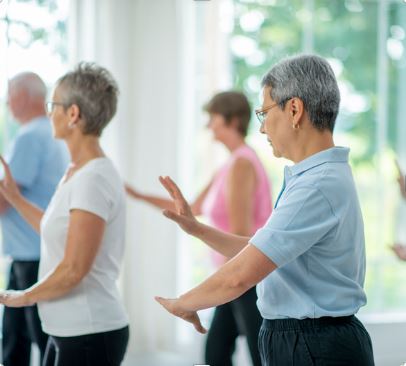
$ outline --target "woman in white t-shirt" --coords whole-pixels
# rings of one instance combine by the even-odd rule
[[[0,303],[10,307],[29,306],[38,303],[43,330],[50,335],[43,366],[61,366],[120,365],[126,351],[129,335],[128,320],[116,286],[116,282],[124,249],[125,212],[123,184],[113,164],[104,154],[99,143],[100,134],[116,112],[118,89],[114,80],[108,71],[93,64],[82,63],[73,71],[60,78],[54,91],[52,101],[47,103],[47,109],[52,121],[55,138],[63,139],[67,144],[71,157],[71,165],[59,185],[45,213],[29,202],[21,195],[6,163],[1,159],[6,174],[0,185],[0,192],[41,235],[41,254],[39,282],[24,291],[6,291],[0,294]]]

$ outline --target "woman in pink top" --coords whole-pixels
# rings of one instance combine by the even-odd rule
[[[219,229],[235,234],[249,236],[254,234],[257,229],[263,226],[270,215],[272,208],[270,185],[265,171],[254,150],[247,145],[245,141],[251,114],[251,110],[246,97],[242,93],[230,91],[216,94],[205,107],[210,117],[208,126],[212,131],[215,139],[224,144],[231,154],[227,162],[221,167],[207,187],[201,193],[191,207],[194,215],[199,215],[203,214],[209,218],[212,224]],[[258,340],[258,335],[262,320],[256,305],[257,296],[255,286],[239,298],[216,308],[207,338],[205,354],[205,362],[212,366],[231,366],[236,338],[240,335],[246,335],[252,361],[254,366],[261,365],[257,344]],[[127,193],[134,198],[140,199],[163,209],[173,209],[173,202],[163,198],[142,194],[127,185]],[[219,267],[228,259],[213,251],[213,262]]]

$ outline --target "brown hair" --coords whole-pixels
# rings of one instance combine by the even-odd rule
[[[204,110],[209,113],[221,114],[225,119],[227,125],[229,125],[234,118],[237,120],[237,129],[240,134],[245,137],[247,135],[249,123],[251,115],[251,109],[247,97],[243,93],[234,91],[226,91],[214,95],[210,101],[204,106]]]

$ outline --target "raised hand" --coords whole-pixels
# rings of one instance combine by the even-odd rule
[[[395,253],[399,259],[406,261],[406,246],[399,244],[394,244],[391,248]]]
[[[178,223],[181,228],[186,232],[193,235],[197,233],[199,225],[192,212],[191,208],[185,199],[182,193],[174,181],[169,177],[164,177],[160,176],[159,179],[161,183],[168,192],[173,200],[175,207],[176,212],[169,210],[164,210],[163,214],[170,219]]]
[[[202,325],[199,317],[196,311],[189,311],[185,309],[181,306],[181,302],[180,299],[167,299],[160,297],[155,297],[155,300],[161,304],[167,311],[176,316],[188,322],[192,323],[196,330],[200,333],[205,334],[207,331]]]
[[[1,155],[0,157],[0,162],[3,166],[4,172],[4,178],[0,182],[0,192],[3,196],[10,204],[14,206],[17,201],[21,196],[19,188],[12,175],[10,169],[8,165],[5,161]]]

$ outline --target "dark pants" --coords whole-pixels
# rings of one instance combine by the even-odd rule
[[[45,358],[43,366],[119,366],[124,358],[129,338],[129,328],[127,326],[122,329],[111,331],[80,336],[68,337],[60,337],[50,336],[48,341]]]
[[[31,344],[36,343],[40,351],[41,361],[44,355],[48,336],[41,330],[41,325],[36,305],[22,308],[11,308],[5,307],[3,318],[3,338],[2,342],[3,362],[4,366],[30,366]],[[8,285],[7,289],[20,290],[26,289],[37,282],[39,261],[13,261],[11,265]]]
[[[240,335],[245,335],[247,340],[252,361],[254,366],[260,366],[261,362],[258,347],[258,335],[262,320],[256,305],[257,296],[255,287],[254,287],[238,298],[229,303],[216,307],[211,325],[208,334],[205,353],[205,362],[211,366],[232,366],[232,356],[235,349],[236,338]]]
[[[264,320],[259,334],[259,346],[263,366],[370,366],[374,365],[372,345],[369,335],[360,321],[354,315],[349,317],[310,319],[298,320],[294,319],[278,320]]]

